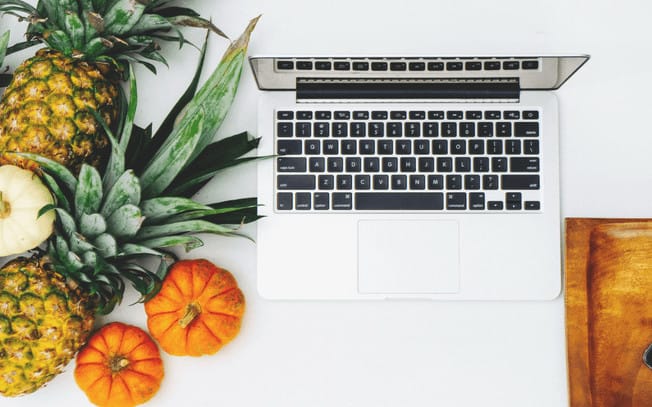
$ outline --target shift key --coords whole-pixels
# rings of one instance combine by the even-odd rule
[[[540,189],[540,175],[501,175],[502,190],[536,190]]]
[[[277,188],[280,190],[310,190],[315,189],[316,184],[315,175],[277,175]]]

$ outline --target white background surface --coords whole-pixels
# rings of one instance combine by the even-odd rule
[[[246,240],[207,237],[207,246],[186,257],[205,257],[234,272],[249,302],[240,336],[216,355],[198,359],[165,356],[166,377],[160,392],[148,405],[158,406],[440,406],[560,407],[568,405],[566,377],[563,301],[502,303],[462,302],[269,302],[258,297],[255,286],[255,246]],[[561,136],[562,216],[651,216],[650,167],[652,145],[649,124],[652,60],[651,2],[645,0],[599,1],[577,0],[464,0],[450,1],[416,0],[333,0],[326,2],[287,0],[207,0],[189,2],[235,38],[251,16],[264,13],[250,48],[250,54],[485,54],[590,53],[593,59],[560,90]],[[194,68],[196,52],[167,46],[171,69],[161,68],[158,77],[139,70],[140,124],[158,123],[188,82]],[[88,402],[73,381],[71,364],[65,372],[36,394],[17,399],[0,399],[0,406],[85,406]],[[218,135],[223,137],[244,129],[255,132],[258,94],[247,66],[234,108]],[[254,195],[254,167],[226,172],[199,195],[202,199],[215,200]],[[123,306],[104,321],[119,320],[145,327],[143,306],[127,306],[128,297]],[[213,36],[207,67],[215,66],[226,44]],[[13,18],[0,19],[1,28],[16,27]],[[21,27],[13,30],[12,42],[18,40]],[[245,230],[255,236],[253,226]]]

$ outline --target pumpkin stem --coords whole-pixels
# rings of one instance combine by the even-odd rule
[[[10,216],[11,212],[11,206],[9,202],[3,200],[3,194],[0,190],[0,219],[4,219]]]
[[[117,374],[129,365],[129,360],[123,356],[117,355],[110,359],[109,364],[112,373]]]
[[[181,327],[185,329],[189,325],[192,323],[201,312],[201,306],[197,302],[193,302],[185,306],[184,315],[178,322]]]

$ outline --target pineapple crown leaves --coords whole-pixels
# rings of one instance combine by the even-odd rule
[[[40,0],[35,7],[21,0],[0,0],[0,11],[30,22],[27,30],[28,40],[18,45],[25,47],[43,42],[67,56],[111,63],[138,62],[155,73],[157,68],[150,61],[166,64],[166,60],[159,51],[160,47],[157,41],[178,41],[181,48],[187,42],[179,28],[185,26],[206,28],[223,37],[229,38],[211,22],[189,8],[170,6],[170,0]]]
[[[118,138],[108,127],[97,112],[92,112],[105,128],[112,146],[109,162],[103,173],[88,165],[83,165],[77,176],[55,161],[31,153],[14,153],[39,163],[43,181],[55,197],[56,205],[42,208],[41,214],[53,209],[57,215],[55,231],[48,244],[48,253],[56,270],[81,286],[97,301],[98,312],[108,313],[121,301],[126,279],[141,295],[141,301],[145,301],[157,292],[174,256],[168,250],[176,245],[191,250],[204,245],[196,233],[209,233],[229,236],[238,234],[239,224],[258,219],[256,198],[248,198],[202,205],[191,198],[195,191],[207,183],[213,175],[222,169],[253,159],[241,156],[256,148],[258,141],[243,133],[201,146],[207,131],[216,132],[233,100],[235,92],[228,91],[237,87],[249,37],[255,25],[254,19],[243,35],[246,39],[229,48],[215,71],[229,77],[218,77],[213,74],[197,93],[197,89],[206,49],[206,41],[202,48],[199,65],[189,86],[155,134],[134,124],[137,101],[137,91],[134,75],[130,74],[128,102],[119,127]],[[152,160],[141,167],[127,167],[143,156],[153,156]],[[158,259],[158,265],[154,270],[143,267],[141,259]],[[183,109],[184,113],[175,127],[175,119]],[[220,87],[222,91],[212,91],[212,87]]]

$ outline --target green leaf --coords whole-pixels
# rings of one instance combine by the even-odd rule
[[[139,179],[137,178],[132,170],[126,170],[118,179],[106,195],[104,200],[104,204],[101,210],[102,215],[107,218],[117,209],[127,204],[137,205],[140,203],[141,195],[141,189]]]
[[[242,206],[244,205],[222,206],[223,207],[191,211],[170,217],[165,222],[172,223],[190,220],[201,219],[205,220],[210,217],[217,215],[230,214],[240,212],[245,209],[256,208],[256,204],[249,206],[250,205]],[[242,218],[234,223],[241,223]],[[216,221],[211,223],[217,223]]]
[[[1,35],[0,38],[0,66],[1,68],[3,62],[6,55],[8,43],[10,38],[10,33],[11,32],[7,31]]]
[[[55,30],[51,31],[46,31],[43,36],[44,40],[50,48],[56,49],[65,55],[71,57],[73,49],[73,44],[71,40],[68,36],[66,32],[62,30]]]
[[[38,40],[28,40],[30,41],[25,41],[18,43],[15,44],[7,48],[7,55],[14,54],[12,53],[18,52],[36,45],[42,44],[42,41]]]
[[[105,32],[113,34],[118,36],[129,32],[134,27],[145,11],[145,6],[142,4],[134,0],[119,0],[115,2],[104,16],[105,25]]]
[[[72,196],[73,196],[77,188],[77,180],[73,174],[64,166],[54,161],[36,154],[16,152],[9,152],[12,154],[34,161],[42,167],[42,169],[50,173],[54,178],[59,180],[68,190],[67,192]]]
[[[120,250],[117,256],[120,257],[124,257],[137,255],[139,256],[143,255],[162,256],[163,254],[157,251],[143,245],[128,243],[121,246]]]
[[[75,221],[71,215],[63,210],[57,207],[56,211],[58,224],[59,224],[66,238],[69,239],[71,238],[73,234],[77,232],[76,227]]]
[[[4,7],[5,7],[9,5],[15,5],[19,6],[23,9],[24,9],[25,14],[38,14],[37,10],[31,5],[28,3],[24,1],[20,0],[14,0],[10,1],[0,1],[0,11],[5,11]]]
[[[174,25],[201,28],[207,29],[224,38],[229,39],[227,35],[217,27],[210,21],[200,17],[196,16],[184,15],[180,14],[175,16],[167,17],[167,20]]]
[[[144,14],[138,22],[134,25],[130,31],[130,35],[148,33],[154,31],[160,31],[158,30],[166,31],[172,28],[173,26],[167,19],[159,15],[155,14]]]
[[[188,211],[205,210],[209,210],[213,208],[199,203],[191,199],[174,197],[159,197],[144,201],[143,200],[141,207],[143,214],[146,218],[146,223],[156,223],[169,217],[175,215]]]
[[[187,252],[200,247],[204,245],[203,241],[199,238],[195,236],[187,235],[178,235],[176,236],[167,236],[141,241],[140,245],[156,249],[157,248],[162,248],[178,246],[183,246],[186,251]]]
[[[78,185],[75,194],[75,216],[77,220],[81,220],[82,214],[92,214],[98,212],[102,199],[103,194],[102,189],[102,181],[99,172],[93,167],[83,163],[78,179]]]
[[[106,258],[115,256],[117,253],[117,243],[113,236],[107,233],[105,233],[100,235],[94,239],[93,243],[102,257]]]
[[[144,220],[140,208],[134,205],[128,204],[121,207],[112,214],[107,220],[107,229],[109,233],[118,238],[130,237],[136,235]]]
[[[203,109],[198,109],[194,115],[185,120],[178,126],[175,134],[165,142],[160,151],[154,158],[146,168],[140,178],[143,189],[143,197],[149,197],[156,196],[166,189],[186,164],[193,153],[202,134],[204,119],[204,113]]]
[[[107,227],[106,222],[103,216],[99,214],[95,213],[96,214],[82,214],[80,224],[79,222],[80,231],[85,237],[92,239],[98,236],[106,231]]]
[[[64,24],[65,29],[72,44],[73,49],[81,51],[85,44],[85,29],[84,24],[81,20],[77,13],[70,11],[66,11],[63,16]]]
[[[172,7],[160,8],[156,10],[156,14],[163,17],[186,16],[198,17],[199,15],[197,12],[191,9],[182,7],[176,7]]]
[[[84,50],[84,54],[86,54],[89,59],[93,59],[99,56],[104,54],[112,48],[112,43],[105,38],[101,37],[95,37],[86,43]]]
[[[102,127],[111,144],[111,157],[110,155],[109,165],[106,170],[103,177],[102,182],[105,188],[112,186],[117,179],[124,171],[124,159],[125,161],[124,151],[111,130],[100,114],[95,109],[89,109],[89,110],[96,120]]]
[[[70,247],[73,252],[78,253],[82,253],[93,250],[94,246],[87,241],[84,236],[78,233],[74,233],[70,239]]]
[[[224,235],[232,234],[235,230],[226,226],[218,225],[208,222],[200,220],[193,220],[195,221],[190,221],[154,226],[143,226],[136,236],[136,241],[148,240],[157,237],[167,236],[188,233],[210,233]]]
[[[136,80],[133,70],[133,66],[129,65],[129,87],[130,93],[127,112],[124,125],[122,127],[120,142],[120,150],[124,152],[129,144],[134,125],[134,121],[137,107],[138,100]]]
[[[55,210],[57,206],[53,204],[50,204],[43,206],[39,211],[36,219],[39,219],[44,215],[51,211]]]
[[[151,124],[146,128],[141,128],[135,125],[133,127],[132,136],[126,150],[126,168],[133,168],[138,174],[147,161],[142,159],[145,155],[144,151],[146,147],[150,142],[152,133],[152,126]]]
[[[72,212],[71,211],[68,198],[60,188],[58,184],[55,179],[46,172],[42,172],[40,177],[44,183],[48,188],[54,196],[56,200],[56,205],[61,208],[68,212]]]

